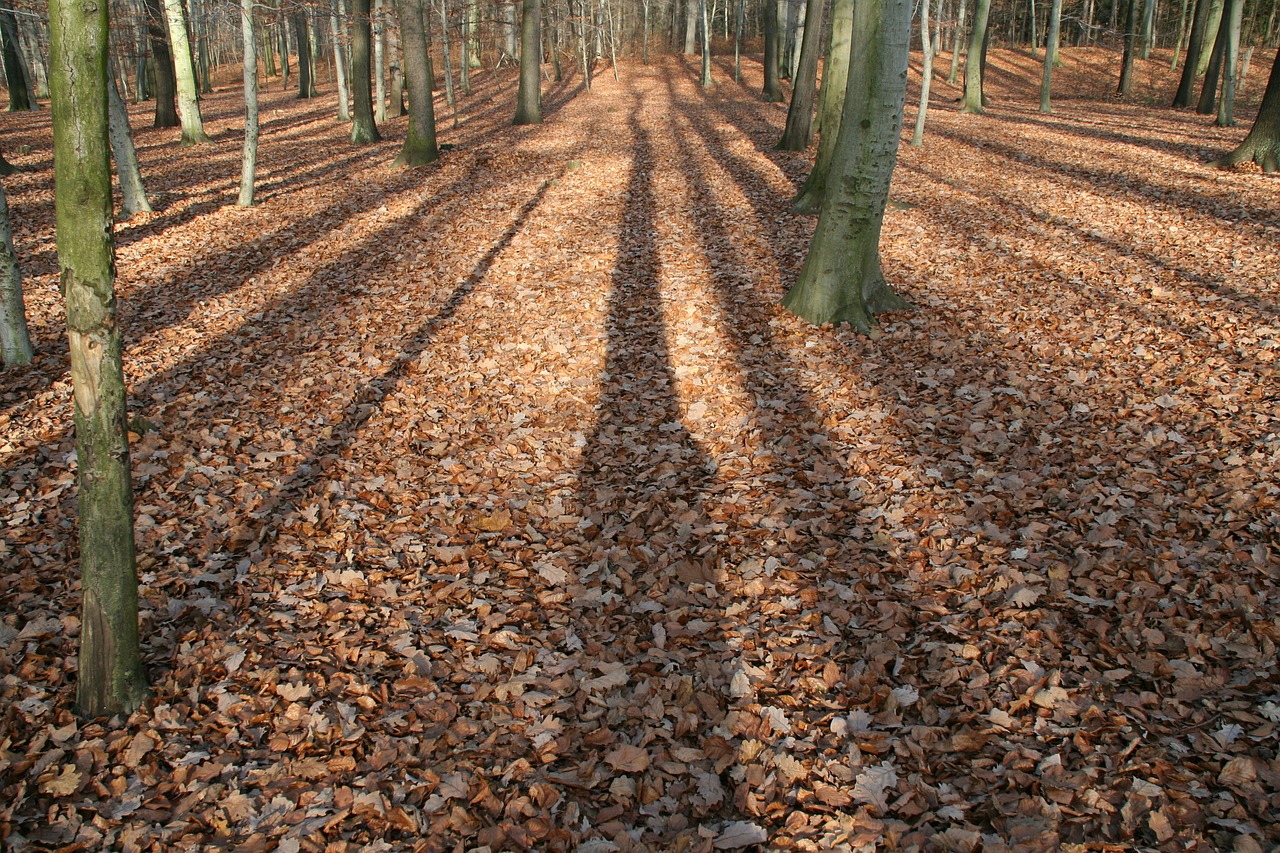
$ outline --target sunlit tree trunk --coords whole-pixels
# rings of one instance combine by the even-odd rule
[[[901,131],[910,36],[911,0],[860,0],[855,5],[850,68],[837,147],[832,166],[832,180],[823,199],[819,219],[803,269],[782,304],[796,314],[816,324],[848,322],[854,329],[869,330],[875,314],[908,306],[886,283],[880,267],[879,238]]]
[[[337,7],[331,9],[329,17],[332,41],[337,93],[337,117],[339,121],[345,122],[351,120],[349,105],[349,94],[347,86],[347,75],[345,53]]]
[[[1210,0],[1196,0],[1195,8],[1182,71],[1179,84],[1172,106],[1176,108],[1185,108],[1192,104],[1194,84],[1197,77],[1195,59],[1199,55],[1207,24]]]
[[[777,146],[778,150],[803,151],[808,147],[811,137],[815,93],[817,86],[817,70],[822,38],[824,4],[823,0],[813,0],[807,4],[806,19],[797,72],[793,80],[793,90],[784,131]]]
[[[3,65],[9,93],[9,101],[8,110],[13,111],[27,111],[35,108],[35,101],[31,96],[29,84],[20,52],[20,45],[16,17],[8,2],[0,3],[0,46],[3,52]]]
[[[700,11],[700,41],[701,63],[701,77],[700,82],[703,89],[709,89],[713,84],[711,61],[710,30],[706,0],[698,0]]]
[[[374,119],[376,124],[384,123],[387,119],[386,101],[387,97],[386,83],[385,36],[384,0],[375,0],[374,9],[373,31],[374,61]]]
[[[541,0],[523,0],[519,49],[519,84],[516,113],[514,123],[518,125],[536,124],[541,122],[540,84],[541,40]]]
[[[182,0],[163,0],[172,49],[179,116],[182,129],[181,144],[186,146],[210,142],[204,130],[198,100],[195,75]]]
[[[311,56],[312,46],[309,31],[309,24],[307,11],[305,7],[298,7],[292,17],[293,26],[298,55],[298,98],[303,99],[315,97],[317,93],[312,72],[313,65]]]
[[[54,136],[56,241],[66,313],[73,389],[77,468],[82,608],[76,706],[85,716],[128,714],[143,704],[147,691],[140,650],[129,453],[126,429],[126,402],[120,329],[116,321],[108,135],[107,56],[107,4],[51,0],[51,90]]]
[[[991,0],[977,0],[973,22],[973,30],[965,65],[965,86],[960,112],[971,113],[983,113],[985,106],[983,92],[983,65],[984,45],[987,35]]]
[[[152,210],[146,194],[133,140],[126,107],[117,90],[114,82],[108,74],[109,120],[109,135],[111,148],[122,193],[122,212],[126,218],[140,212],[147,212]]]
[[[1123,51],[1120,76],[1117,89],[1118,94],[1123,96],[1129,94],[1132,84],[1134,57],[1137,0],[1125,0],[1126,11],[1124,20]]]
[[[1196,109],[1197,114],[1208,115],[1215,113],[1217,106],[1217,92],[1221,75],[1229,28],[1220,22],[1206,71]],[[1229,8],[1235,5],[1235,0],[1226,0],[1223,8],[1224,18],[1230,18]]]
[[[1225,4],[1225,0],[1210,0],[1210,3],[1203,42],[1196,60],[1195,68],[1197,77],[1201,77],[1206,74],[1211,61],[1213,48],[1217,43],[1217,34],[1221,26]]]
[[[1280,50],[1276,56],[1255,122],[1249,134],[1237,148],[1211,164],[1220,168],[1226,168],[1250,161],[1255,162],[1267,173],[1273,173],[1280,169]]]
[[[957,0],[957,22],[953,33],[952,46],[951,64],[947,82],[954,85],[958,79],[959,63],[963,43],[962,38],[965,26],[965,18],[967,7],[967,0]]]
[[[1226,33],[1223,61],[1224,72],[1221,98],[1218,105],[1217,126],[1224,127],[1234,126],[1234,108],[1237,92],[1240,34],[1244,4],[1243,0],[1231,0],[1224,15],[1223,27]]]
[[[255,31],[253,15],[254,0],[241,0],[240,12],[244,61],[243,75],[245,110],[245,133],[242,151],[241,174],[237,206],[248,207],[254,203],[257,152],[259,132],[258,88]]]
[[[1059,46],[1062,4],[1062,0],[1053,0],[1050,15],[1048,33],[1046,37],[1046,49],[1040,96],[1040,112],[1046,114],[1051,113],[1051,82],[1053,67],[1056,62]]]
[[[422,0],[397,0],[396,5],[399,17],[406,76],[409,92],[409,126],[404,144],[394,163],[403,166],[422,166],[436,160],[439,155],[436,139],[431,75],[429,62],[427,28],[427,10]]]
[[[1156,0],[1145,0],[1144,7],[1140,58],[1146,60],[1150,58],[1150,54],[1154,45],[1155,33]]]
[[[357,144],[366,144],[379,141],[381,137],[374,121],[373,112],[371,80],[372,36],[370,15],[371,11],[371,0],[353,0],[352,78],[351,82],[354,108],[351,141]]]
[[[695,42],[697,34],[697,19],[699,4],[699,0],[685,0],[685,18],[684,45],[683,54],[691,57],[695,51]]]
[[[817,213],[825,193],[838,138],[849,73],[850,51],[852,36],[854,0],[833,0],[830,38],[824,63],[824,70],[818,110],[818,127],[820,138],[816,160],[804,185],[793,201],[792,208],[796,213]]]
[[[922,0],[921,8],[922,66],[922,79],[920,99],[911,145],[916,146],[922,145],[927,115],[931,85],[934,49],[929,27],[929,10],[930,0]]]
[[[13,244],[7,201],[2,186],[0,186],[0,357],[6,367],[28,364],[34,356],[27,326],[21,276]]]

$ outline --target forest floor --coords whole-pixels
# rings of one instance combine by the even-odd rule
[[[773,152],[786,107],[759,102],[757,64],[739,86],[719,57],[715,89],[703,93],[694,67],[674,58],[547,88],[545,125],[513,129],[514,77],[480,73],[456,124],[440,102],[441,141],[457,144],[429,169],[391,169],[405,120],[387,122],[384,143],[352,148],[329,100],[297,101],[274,85],[265,97],[260,205],[237,209],[240,92],[223,88],[204,101],[213,145],[185,150],[135,106],[138,148],[157,212],[118,223],[118,287],[130,388],[145,651],[154,700],[128,720],[84,722],[71,714],[78,618],[71,397],[56,280],[48,113],[0,116],[0,150],[25,170],[7,179],[38,359],[0,379],[0,847],[9,850],[882,850],[1274,850],[1280,842],[1280,508],[1280,183],[1254,170],[1222,173],[1204,165],[1245,135],[1163,107],[1173,87],[1166,58],[1141,64],[1134,101],[1111,100],[1116,53],[1067,50],[1054,115],[1039,115],[1032,56],[994,51],[992,113],[961,116],[939,80],[924,148],[902,148],[883,238],[885,273],[915,308],[888,316],[871,336],[807,325],[776,306],[802,262],[814,220],[787,212],[812,155]],[[1254,110],[1271,61],[1257,57],[1245,95]]]

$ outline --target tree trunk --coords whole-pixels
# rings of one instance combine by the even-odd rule
[[[254,202],[257,151],[259,132],[258,88],[255,32],[253,16],[254,0],[241,0],[240,12],[242,35],[244,68],[243,72],[245,111],[245,133],[242,151],[241,174],[237,206],[251,207]]]
[[[337,94],[337,117],[339,121],[345,122],[351,120],[349,105],[349,95],[347,85],[347,74],[345,58],[345,52],[342,42],[340,25],[337,10],[330,11],[330,27],[333,44],[333,56],[334,60]]]
[[[391,43],[390,50],[392,61],[388,68],[389,74],[389,107],[391,114],[398,117],[407,114],[404,93],[404,76],[402,52],[402,40],[399,35],[399,27],[394,27],[388,30],[388,37]],[[398,19],[399,12],[394,0],[392,1]],[[426,4],[430,0],[421,0]]]
[[[1223,14],[1225,0],[1211,0],[1204,38],[1195,66],[1197,76],[1204,76],[1207,72],[1213,47],[1217,44],[1217,34],[1220,28]]]
[[[371,0],[353,0],[352,82],[354,111],[351,141],[356,144],[367,144],[380,141],[381,137],[374,121],[371,82],[372,34],[370,14],[371,10]]]
[[[454,128],[458,127],[458,115],[452,69],[451,49],[449,35],[448,0],[440,0],[440,17],[442,25],[442,53],[444,68],[444,75],[446,102],[452,111]]]
[[[1125,0],[1126,9],[1124,27],[1122,65],[1117,91],[1119,95],[1124,96],[1128,95],[1132,86],[1132,77],[1134,58],[1134,44],[1136,37],[1136,8],[1138,0]]]
[[[820,138],[816,160],[804,185],[793,201],[792,210],[797,213],[811,214],[818,212],[824,196],[838,139],[849,74],[850,53],[852,38],[854,0],[833,0],[830,39],[824,63],[824,71],[818,110],[818,126]]]
[[[1229,0],[1227,7],[1224,11],[1224,22],[1222,28],[1226,34],[1223,61],[1224,72],[1222,90],[1216,123],[1220,127],[1234,126],[1234,105],[1237,93],[1240,34],[1244,4],[1244,0]]]
[[[912,11],[910,0],[860,0],[855,5],[853,30],[856,47],[852,52],[842,120],[833,165],[833,181],[824,197],[818,222],[806,261],[797,281],[781,304],[814,324],[849,322],[854,329],[868,331],[876,313],[908,306],[887,285],[880,268],[879,238],[900,136],[905,94]]]
[[[25,44],[28,61],[27,69],[30,73],[28,82],[35,100],[48,97],[48,89],[47,68],[45,62],[47,53],[42,44],[43,25],[26,18],[18,23],[19,41]]]
[[[1196,109],[1197,114],[1206,115],[1212,114],[1216,111],[1217,103],[1217,91],[1222,69],[1222,62],[1225,51],[1229,27],[1220,24],[1218,28]],[[1229,5],[1234,5],[1234,0],[1226,0],[1223,9],[1225,14]]]
[[[920,99],[918,111],[912,139],[910,144],[914,146],[922,146],[926,121],[931,84],[934,50],[929,27],[929,10],[930,0],[922,0],[921,9],[921,22],[920,26],[922,42],[922,78]]]
[[[780,44],[774,0],[764,0],[762,7],[762,22],[764,45],[763,71],[764,79],[762,94],[764,101],[771,103],[782,101],[782,93],[779,75],[779,48]]]
[[[1154,45],[1155,33],[1156,0],[1145,0],[1144,8],[1140,58],[1146,60],[1150,58],[1150,54]]]
[[[713,83],[711,60],[710,35],[710,27],[707,10],[706,0],[698,0],[700,9],[700,41],[701,63],[701,85],[704,90],[712,88]]]
[[[409,126],[404,144],[393,164],[412,167],[425,165],[437,159],[439,155],[436,138],[427,24],[427,11],[422,0],[397,0],[406,76],[409,90]]]
[[[951,64],[947,80],[948,84],[955,84],[958,79],[959,63],[962,47],[962,36],[964,31],[967,0],[957,0],[958,14],[953,37]]]
[[[1280,51],[1278,51],[1271,70],[1269,78],[1255,122],[1249,134],[1237,148],[1210,164],[1225,169],[1249,161],[1255,162],[1267,173],[1273,173],[1280,169]]]
[[[312,74],[311,47],[307,12],[305,7],[299,7],[292,17],[293,26],[298,55],[298,98],[303,99],[314,97],[317,93]]]
[[[1186,35],[1188,8],[1189,5],[1188,0],[1181,0],[1181,5],[1179,17],[1179,25],[1177,38],[1172,55],[1170,70],[1176,69],[1178,57],[1184,49],[1184,42]]]
[[[983,56],[985,49],[991,0],[977,0],[973,23],[973,30],[965,65],[965,86],[960,112],[982,114],[985,110],[983,92]]]
[[[111,148],[122,193],[122,212],[125,219],[141,212],[150,212],[152,208],[147,198],[137,158],[126,107],[115,87],[114,81],[108,79],[109,112],[109,135]]]
[[[541,0],[523,0],[519,52],[519,84],[516,113],[514,123],[518,125],[537,124],[541,122],[540,90],[541,72],[540,68],[541,56]]]
[[[13,11],[7,3],[0,3],[0,46],[3,52],[3,66],[9,93],[9,111],[27,111],[35,108],[35,103],[31,95],[29,84],[21,55],[16,18]]]
[[[374,116],[375,124],[385,123],[387,116],[386,102],[387,98],[386,83],[385,39],[384,0],[375,0],[374,7],[373,34],[374,42]]]
[[[191,51],[187,33],[185,14],[181,0],[164,0],[164,8],[170,36],[175,73],[179,117],[182,129],[181,144],[187,146],[210,142],[203,128],[196,87],[195,73],[191,58]]]
[[[147,694],[140,649],[129,452],[126,429],[126,402],[120,329],[116,322],[106,72],[108,4],[51,0],[51,82],[54,130],[56,241],[66,313],[73,388],[77,464],[82,606],[77,693],[78,711],[90,717],[131,713],[141,705]]]
[[[1196,57],[1198,57],[1207,27],[1209,8],[1211,0],[1196,0],[1195,10],[1179,85],[1172,104],[1173,108],[1185,108],[1192,104],[1194,84],[1197,77],[1196,68]]]
[[[685,0],[685,27],[684,48],[683,52],[685,56],[693,56],[695,49],[695,43],[697,32],[697,17],[699,0]]]
[[[808,147],[811,137],[815,93],[817,86],[817,70],[822,38],[824,5],[823,0],[811,0],[807,6],[800,60],[793,83],[793,90],[784,131],[777,146],[778,150],[803,151]]]
[[[5,367],[29,364],[33,357],[33,350],[27,325],[20,270],[17,263],[12,238],[7,201],[2,186],[0,186],[0,356]]]
[[[1046,49],[1040,96],[1040,112],[1046,114],[1051,113],[1051,82],[1053,67],[1056,62],[1059,46],[1062,4],[1062,0],[1053,0],[1050,13],[1049,28],[1046,40]]]

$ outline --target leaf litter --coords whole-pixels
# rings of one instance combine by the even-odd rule
[[[955,115],[940,84],[925,148],[903,149],[885,229],[885,272],[915,306],[866,337],[808,327],[775,306],[802,261],[813,221],[786,212],[811,157],[770,151],[786,113],[727,75],[704,97],[690,68],[671,61],[598,80],[591,95],[553,89],[545,126],[516,130],[484,105],[510,100],[513,77],[481,74],[441,163],[412,172],[389,169],[404,123],[388,123],[384,144],[354,150],[323,108],[269,92],[260,207],[230,208],[239,149],[235,90],[208,97],[212,148],[184,151],[135,113],[140,153],[159,211],[118,225],[119,286],[129,373],[145,647],[155,698],[130,720],[79,721],[69,712],[78,638],[73,450],[52,241],[51,170],[44,116],[5,115],[2,140],[33,139],[9,190],[39,356],[32,367],[6,373],[0,403],[3,605],[0,627],[0,835],[8,849],[235,850],[941,850],[1268,849],[1278,843],[1277,674],[1278,251],[1274,179],[1208,170],[1201,161],[1244,133],[1145,105],[1059,98],[1046,118],[1024,90],[997,87],[991,116]],[[1063,79],[1094,80],[1113,55],[1070,51]],[[993,50],[995,66],[1033,79],[1024,56]],[[1159,94],[1156,54],[1138,87]]]

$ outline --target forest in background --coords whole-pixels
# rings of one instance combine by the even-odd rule
[[[1114,47],[1064,48],[1052,116],[1038,112],[1039,58],[1028,48],[991,50],[988,115],[960,115],[941,55],[925,147],[901,149],[884,236],[885,273],[912,304],[865,336],[809,326],[776,306],[802,263],[814,220],[787,210],[814,154],[774,151],[787,107],[761,101],[761,64],[720,43],[706,91],[695,56],[597,65],[591,91],[567,58],[562,82],[544,81],[545,124],[513,129],[514,69],[473,69],[452,107],[437,93],[442,159],[424,170],[392,167],[406,120],[389,115],[378,143],[354,147],[321,70],[315,99],[270,77],[264,93],[259,204],[234,207],[244,112],[234,66],[215,73],[201,103],[212,144],[182,149],[144,101],[129,108],[152,210],[117,222],[116,243],[135,473],[144,647],[154,698],[128,720],[82,721],[71,713],[78,623],[71,395],[53,240],[52,163],[47,111],[0,116],[0,149],[20,171],[5,179],[37,355],[33,365],[4,372],[0,405],[3,613],[0,629],[0,835],[12,849],[400,850],[1063,849],[1269,850],[1279,842],[1277,736],[1277,321],[1280,219],[1272,177],[1206,167],[1246,133],[1167,106],[1177,81],[1167,48],[1140,62],[1127,99],[1113,96],[1122,58]],[[1272,63],[1261,43],[1237,109],[1251,119]],[[918,96],[919,56],[913,58],[907,124]]]

